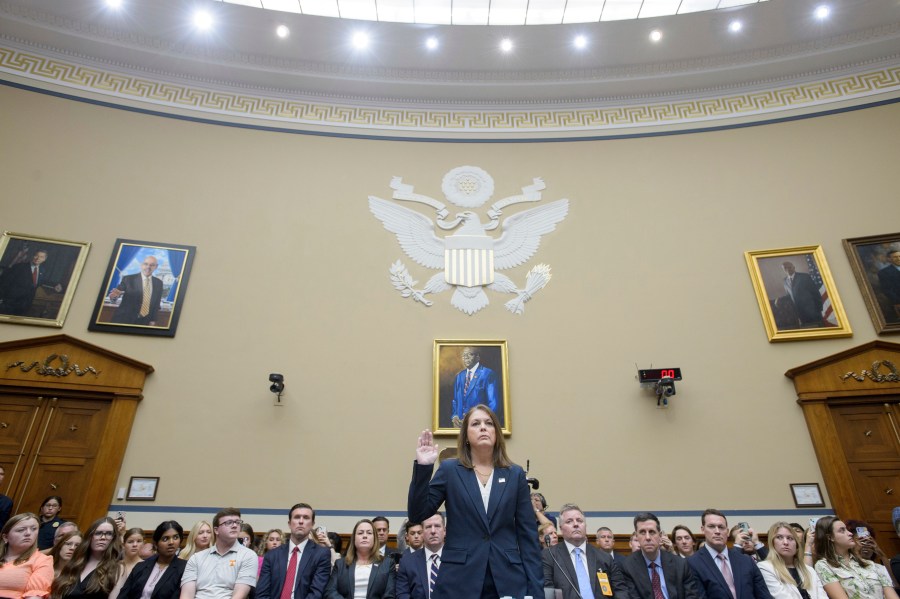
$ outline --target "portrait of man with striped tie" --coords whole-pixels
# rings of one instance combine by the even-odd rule
[[[500,431],[505,435],[510,435],[506,341],[437,340],[435,344],[435,410],[433,428],[435,434],[457,435],[462,421],[468,411],[479,404],[488,406],[497,415]]]
[[[101,291],[89,329],[112,332],[174,336],[177,321],[195,251],[193,246],[117,240],[116,248],[112,254],[105,284]]]
[[[445,517],[442,513],[438,513],[425,520],[422,524],[424,533],[424,546],[414,552],[404,554],[400,562],[396,580],[396,599],[430,599],[435,587],[439,582],[440,560],[446,534],[445,523]]]

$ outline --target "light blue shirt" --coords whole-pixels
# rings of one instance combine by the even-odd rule
[[[651,562],[656,564],[660,580],[661,589],[665,599],[670,599],[667,590],[666,581],[661,562],[661,553],[658,553],[655,560],[648,560],[646,556],[642,553],[647,569],[647,574],[651,582],[651,587],[652,589],[653,570],[650,566]]]

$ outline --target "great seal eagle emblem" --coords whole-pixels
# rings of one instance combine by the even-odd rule
[[[369,195],[369,209],[397,239],[407,256],[423,267],[441,271],[430,278],[422,289],[414,288],[417,283],[399,259],[390,268],[391,281],[401,295],[428,306],[434,303],[425,296],[454,289],[450,304],[470,316],[490,304],[484,288],[497,292],[515,294],[515,298],[506,302],[505,307],[514,314],[523,314],[526,303],[550,281],[550,266],[539,263],[528,272],[524,289],[520,289],[509,277],[498,271],[514,268],[528,262],[538,249],[542,236],[553,231],[568,214],[568,199],[562,199],[514,213],[500,220],[504,210],[516,204],[541,202],[545,184],[541,178],[534,178],[531,184],[521,188],[522,193],[497,200],[486,213],[487,223],[473,210],[484,205],[494,194],[494,180],[485,170],[474,166],[461,166],[450,171],[444,176],[441,187],[446,200],[463,209],[448,220],[450,212],[443,202],[417,192],[399,176],[391,179],[392,201]],[[427,205],[434,209],[436,222],[419,212],[397,202],[411,202]],[[487,232],[500,228],[500,237],[494,237]],[[436,233],[437,229],[453,232],[443,237]]]

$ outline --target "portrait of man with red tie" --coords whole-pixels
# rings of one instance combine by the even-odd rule
[[[479,341],[474,343],[463,341],[437,341],[435,355],[436,398],[434,430],[438,434],[456,434],[466,413],[475,406],[481,404],[490,407],[497,415],[503,434],[509,434],[506,369],[506,350],[505,341]]]

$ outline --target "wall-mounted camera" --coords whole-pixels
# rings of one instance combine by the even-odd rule
[[[675,383],[676,380],[682,380],[681,372],[680,368],[667,368],[665,369],[638,369],[638,380],[642,387],[651,389],[655,392],[657,399],[657,408],[668,408],[668,398],[676,394]]]
[[[268,379],[271,384],[270,389],[271,392],[277,395],[276,401],[276,405],[281,405],[281,397],[285,387],[283,375],[278,373],[271,373]]]

